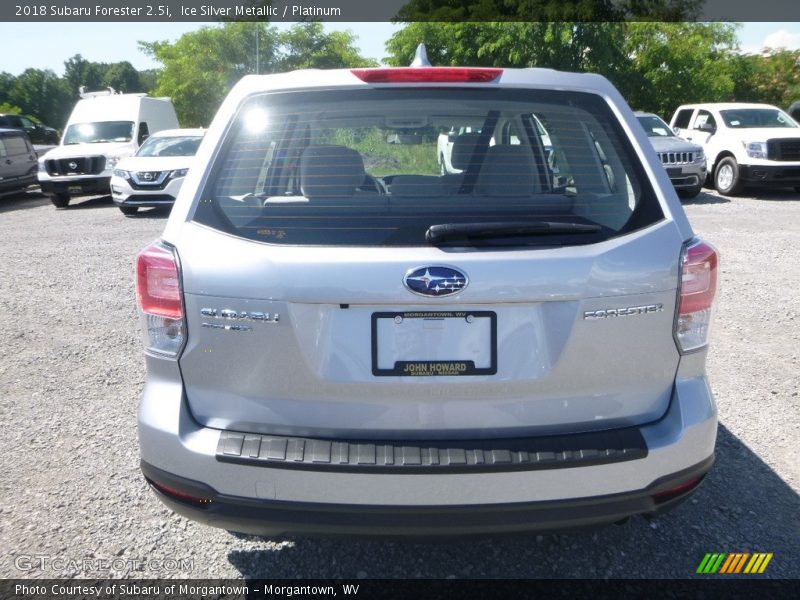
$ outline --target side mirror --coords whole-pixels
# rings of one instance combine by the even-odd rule
[[[672,131],[676,137],[680,135],[680,128],[677,126],[673,126],[672,129]]]
[[[697,129],[704,132],[713,134],[716,130],[716,127],[712,124],[707,122],[702,124],[695,128]]]

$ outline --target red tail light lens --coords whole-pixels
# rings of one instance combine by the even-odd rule
[[[140,308],[147,314],[175,319],[182,318],[182,310],[179,279],[177,262],[171,250],[156,242],[141,251],[137,258],[137,296]]]
[[[170,357],[177,357],[184,343],[186,330],[183,313],[178,262],[173,249],[159,242],[155,242],[144,249],[137,257],[137,300],[142,313],[141,321],[147,350]]]
[[[705,242],[699,240],[687,247],[684,255],[681,288],[681,296],[680,313],[685,314],[706,309],[712,306],[716,291],[717,281],[717,268],[718,258],[715,249]]]
[[[682,269],[679,314],[676,324],[676,337],[682,351],[694,350],[707,344],[708,340],[712,309],[717,287],[718,255],[713,246],[701,240],[697,239],[684,248],[682,259]]]
[[[504,69],[496,68],[439,67],[399,67],[395,68],[354,69],[350,72],[363,81],[369,83],[476,83],[495,81],[502,73]]]

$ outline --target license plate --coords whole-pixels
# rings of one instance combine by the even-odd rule
[[[376,376],[449,376],[492,375],[497,373],[497,314],[490,311],[410,311],[406,312],[377,312],[372,314],[372,373]]]
[[[666,170],[669,177],[673,177],[682,175],[682,168],[678,167],[675,167],[671,168],[667,168]]]
[[[67,187],[69,193],[78,194],[82,192],[83,190],[82,186],[68,186],[68,189]]]

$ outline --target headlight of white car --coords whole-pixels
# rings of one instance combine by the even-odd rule
[[[767,159],[767,151],[766,142],[751,142],[747,143],[743,142],[745,146],[747,156],[751,158],[763,159]]]
[[[130,172],[125,170],[119,169],[114,169],[113,171],[113,175],[116,176],[126,179],[130,179]]]
[[[186,176],[188,172],[188,168],[184,168],[184,169],[173,170],[171,173],[171,177],[174,178],[184,177]]]

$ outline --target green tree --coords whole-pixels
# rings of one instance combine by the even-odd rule
[[[298,24],[278,35],[279,53],[276,63],[271,67],[271,71],[285,71],[308,68],[318,68],[323,69],[332,68],[377,66],[377,62],[361,57],[355,45],[355,37],[351,32],[335,31],[326,34],[320,22],[307,22]]]
[[[800,51],[790,51],[781,49],[755,55],[739,55],[734,58],[734,87],[733,98],[737,101],[762,102],[772,104],[785,109],[794,101],[800,99]]]
[[[627,20],[676,21],[689,21],[697,16],[704,0],[420,0],[411,0],[399,10],[396,20],[407,22],[479,22],[483,21],[552,22],[607,22]]]
[[[629,70],[615,83],[633,108],[655,112],[668,119],[678,105],[690,102],[710,102],[731,100],[734,87],[734,51],[737,46],[736,25],[721,23],[670,23],[639,22],[625,24],[624,51],[630,60]]]
[[[408,65],[418,43],[425,42],[432,64],[515,67],[543,67],[576,72],[595,72],[605,75],[615,84],[633,107],[669,116],[677,105],[691,101],[711,101],[729,98],[734,88],[733,52],[736,47],[736,26],[722,23],[610,22],[488,22],[484,23],[410,23],[394,34],[385,45],[390,55],[386,60],[391,65]]]
[[[11,104],[7,102],[0,102],[0,114],[19,114],[25,112],[21,108],[15,105]]]
[[[152,93],[171,97],[182,124],[188,126],[207,125],[232,86],[244,75],[255,73],[268,73],[300,68],[331,68],[374,64],[361,58],[354,44],[356,38],[349,32],[325,33],[320,23],[305,23],[296,25],[283,33],[262,23],[242,22],[230,22],[184,34],[177,42],[140,42],[140,48],[163,65],[159,72],[157,86]]]
[[[217,27],[205,27],[193,32],[187,33],[174,43],[166,42],[139,42],[140,48],[164,66],[159,73],[154,95],[171,97],[182,125],[187,126],[207,125],[230,88],[235,82],[248,73],[255,73],[257,61],[261,72],[268,65],[274,62],[277,49],[277,31],[260,23],[226,23]],[[256,39],[258,35],[259,56],[255,55]]]
[[[9,95],[12,87],[15,80],[15,76],[7,72],[0,72],[0,103],[4,103],[8,101]]]
[[[94,63],[83,58],[81,54],[77,54],[64,61],[65,71],[63,77],[71,94],[76,98],[78,97],[78,90],[82,86],[91,91],[100,89],[104,87],[103,82],[104,70],[100,63]]]
[[[125,93],[132,93],[146,91],[141,88],[139,72],[127,61],[108,64],[102,78],[102,87],[111,87],[118,91]]]
[[[398,66],[409,64],[418,43],[425,42],[429,59],[435,65],[497,66],[522,68],[535,66],[570,71],[593,71],[612,76],[626,67],[628,60],[623,51],[624,33],[623,25],[618,23],[522,22],[499,22],[471,23],[412,23],[395,33],[385,45],[390,55],[386,60],[390,64]]]
[[[73,105],[71,94],[67,90],[65,82],[52,71],[35,69],[26,70],[16,78],[11,88],[7,101],[20,107],[26,113],[36,116],[46,123],[60,129],[64,124]]]

